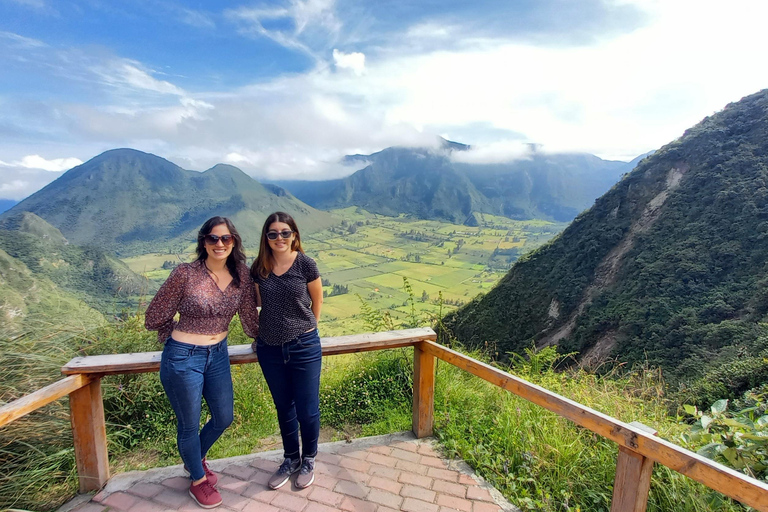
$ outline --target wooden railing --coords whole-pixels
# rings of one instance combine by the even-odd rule
[[[434,342],[436,336],[432,329],[420,328],[322,339],[323,356],[414,346],[413,405],[413,431],[417,437],[431,436],[433,429],[435,362],[440,359],[553,412],[618,444],[617,464],[611,512],[645,512],[653,464],[659,463],[759,511],[768,512],[768,484],[758,481],[657,437],[644,426],[622,422]],[[61,369],[67,378],[0,408],[0,427],[61,397],[69,395],[74,445],[81,493],[100,488],[109,478],[105,422],[101,394],[101,376],[159,371],[160,352],[77,357]],[[248,345],[229,346],[231,364],[252,363],[258,361]]]

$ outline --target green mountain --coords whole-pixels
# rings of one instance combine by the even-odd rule
[[[389,148],[371,155],[357,155],[346,157],[347,163],[364,162],[367,166],[344,179],[315,182],[303,181],[280,181],[276,183],[307,203],[320,208],[341,208],[354,205],[375,213],[394,216],[404,213],[421,218],[445,220],[456,223],[472,222],[474,212],[494,214],[519,219],[539,218],[564,222],[571,220],[620,179],[621,175],[631,170],[631,164],[603,160],[588,154],[544,154],[533,149],[529,158],[503,164],[470,164],[453,162],[452,152],[468,150],[469,146],[445,140],[442,149],[410,148]]]
[[[269,213],[278,210],[290,211],[302,228],[310,232],[324,228],[334,223],[333,216],[308,206],[276,186],[263,186],[235,167],[220,164],[202,173],[183,169],[157,156],[130,149],[116,149],[104,153],[68,171],[52,183],[22,201],[0,216],[0,220],[23,211],[32,212],[60,230],[69,241],[76,245],[93,246],[118,253],[122,256],[141,253],[185,250],[195,239],[197,230],[207,218],[218,214],[232,218],[247,245],[257,246],[263,221]]]
[[[550,243],[518,261],[494,289],[447,317],[447,330],[469,346],[493,346],[498,353],[520,352],[534,343],[539,346],[557,344],[562,352],[577,351],[583,363],[615,359],[661,366],[670,377],[695,376],[741,357],[758,356],[765,346],[761,325],[768,313],[768,89],[734,103],[685,132],[683,136],[649,156]]]
[[[69,243],[58,230],[33,213],[19,212],[0,219],[0,249],[9,257],[22,264],[24,269],[36,279],[47,279],[60,290],[104,312],[113,310],[133,296],[149,294],[155,292],[156,286],[130,270],[124,263],[95,246],[81,247]]]

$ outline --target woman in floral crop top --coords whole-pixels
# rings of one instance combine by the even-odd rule
[[[198,233],[196,250],[197,258],[193,263],[180,265],[175,268],[147,307],[145,325],[148,330],[157,330],[160,341],[165,343],[161,358],[160,379],[177,418],[177,441],[179,452],[192,481],[188,492],[203,508],[213,508],[221,503],[222,497],[215,487],[217,476],[208,468],[205,458],[207,451],[233,421],[233,390],[227,344],[228,327],[235,313],[239,314],[245,333],[254,338],[259,334],[255,287],[246,265],[240,236],[230,220],[223,217],[213,217],[204,223]],[[206,400],[212,417],[203,428],[199,429],[202,399]],[[178,311],[179,321],[173,321]]]

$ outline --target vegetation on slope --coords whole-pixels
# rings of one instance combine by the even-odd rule
[[[502,357],[508,352],[520,352],[534,340],[541,344],[558,342],[562,352],[599,353],[625,361],[659,365],[671,377],[697,377],[727,360],[757,358],[762,346],[760,324],[768,312],[768,185],[768,91],[762,91],[729,106],[686,132],[684,136],[642,161],[639,166],[572,223],[557,239],[519,261],[492,291],[447,318],[448,330],[470,346],[494,345]],[[739,384],[727,390],[734,397],[746,390]]]

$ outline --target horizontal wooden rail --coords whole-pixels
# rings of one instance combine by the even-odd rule
[[[422,341],[436,340],[436,333],[430,328],[416,328],[401,330],[321,338],[321,343],[323,356],[336,355],[411,346]],[[67,375],[96,373],[105,375],[139,373],[159,371],[161,351],[150,352],[77,357],[68,362],[61,370],[63,374]],[[228,346],[231,364],[242,364],[258,362],[256,355],[252,350],[250,344]]]
[[[421,350],[549,410],[632,451],[668,467],[744,504],[763,512],[768,512],[768,485],[660,438],[656,437],[642,429],[620,421],[491,366],[435,343],[427,341],[419,345]]]
[[[5,425],[50,403],[75,391],[88,385],[97,376],[83,375],[71,375],[19,399],[4,405],[0,409],[0,427]]]

